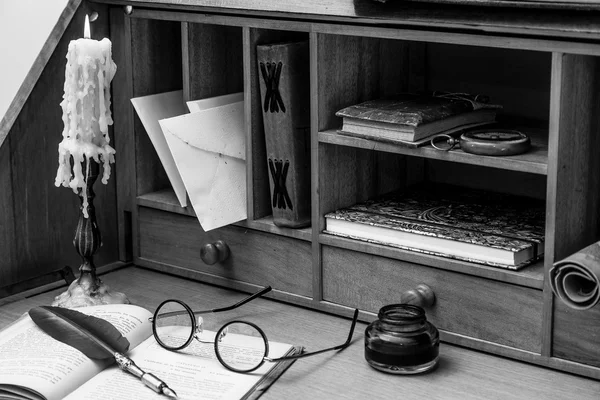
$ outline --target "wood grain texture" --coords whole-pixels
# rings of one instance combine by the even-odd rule
[[[12,168],[10,146],[10,137],[7,137],[2,147],[0,144],[0,188],[4,188],[0,192],[0,274],[2,286],[17,282],[20,267],[16,258],[16,247],[17,243],[14,208],[15,204],[12,186]]]
[[[197,219],[150,209],[141,208],[139,212],[140,226],[140,257],[171,265],[216,275],[235,281],[243,281],[258,285],[270,285],[277,289],[309,297],[312,289],[310,255],[310,243],[236,227],[225,227],[207,232],[203,231]],[[212,243],[219,239],[223,240],[230,246],[231,256],[225,262],[207,266],[200,258],[200,248],[207,243]]]
[[[506,399],[523,400],[539,399],[570,400],[575,396],[579,400],[596,400],[600,387],[600,382],[522,363],[443,343],[440,350],[441,358],[439,367],[430,374],[401,377],[382,373],[370,368],[364,360],[364,347],[363,343],[365,323],[358,323],[351,346],[343,351],[299,360],[262,395],[261,399],[327,399],[400,398],[414,400],[426,398],[455,400],[502,400]],[[269,340],[279,341],[303,345],[310,351],[337,344],[343,340],[349,326],[349,320],[271,300],[269,293],[266,298],[259,298],[237,310],[215,316],[209,322],[216,325],[232,319],[252,320],[265,330]],[[244,296],[239,292],[200,283],[190,280],[137,268],[127,268],[102,276],[114,290],[124,292],[132,302],[153,311],[162,300],[175,297],[187,302],[193,309],[217,307],[232,304]],[[0,307],[0,329],[34,306],[49,304],[62,288]]]
[[[562,10],[558,12],[551,10],[504,8],[458,7],[449,5],[394,1],[385,5],[372,1],[340,0],[333,2],[323,2],[319,0],[293,1],[284,2],[272,0],[234,0],[225,2],[218,0],[93,0],[105,3],[157,8],[188,10],[222,13],[243,13],[256,16],[287,17],[294,16],[295,18],[376,24],[389,24],[410,25],[438,29],[453,29],[480,32],[482,31],[513,34],[592,38],[600,36],[600,24],[593,13],[581,13],[574,11]]]
[[[234,26],[211,25],[205,24],[188,24],[188,41],[187,45],[189,61],[189,91],[190,99],[194,100],[234,93],[243,91],[242,38],[242,29]]]
[[[394,261],[383,258],[331,247],[323,247],[323,267],[324,299],[333,302],[374,312],[384,305],[400,302],[401,293],[422,283],[431,287],[435,293],[436,299],[435,305],[427,310],[428,319],[440,329],[534,352],[541,351],[542,291],[503,284],[497,282],[399,261]]]
[[[600,236],[600,140],[598,133],[600,122],[597,111],[600,106],[600,64],[597,57],[576,56],[558,53],[553,55],[553,90],[550,129],[549,154],[548,197],[547,205],[548,213],[546,259],[546,271],[555,262],[598,240]],[[598,344],[600,323],[597,312],[575,312],[567,309],[550,296],[546,301],[547,313],[554,312],[554,320],[548,315],[547,335],[552,344],[552,354],[571,360],[599,365],[600,353]]]
[[[123,262],[133,259],[133,228],[130,216],[134,209],[136,181],[135,157],[128,156],[135,153],[134,126],[134,110],[130,101],[133,96],[133,77],[131,41],[131,21],[121,9],[110,8],[110,24],[113,58],[118,67],[112,84],[114,119],[114,130],[117,134],[114,144],[116,152],[116,158],[118,162],[115,169],[117,189],[117,212],[119,247],[119,257]]]
[[[3,143],[20,113],[33,89],[45,68],[69,24],[81,3],[81,0],[69,0],[54,27],[35,60],[8,109],[0,122],[0,147],[2,147]]]
[[[600,367],[600,308],[596,307],[589,310],[583,311],[573,310],[555,298],[553,307],[554,313],[553,323],[552,352],[553,356],[594,366]]]
[[[54,186],[58,162],[57,146],[62,138],[63,123],[60,105],[64,91],[65,58],[70,40],[80,38],[82,34],[85,15],[91,13],[89,3],[84,3],[77,10],[15,121],[10,132],[9,149],[12,175],[11,182],[7,187],[13,199],[14,208],[8,211],[14,219],[14,235],[10,240],[15,246],[13,267],[7,273],[4,267],[0,269],[1,274],[8,273],[0,278],[4,285],[32,278],[68,265],[77,271],[81,261],[72,244],[79,213],[79,198],[71,189]],[[103,245],[93,259],[98,266],[118,260],[118,250],[116,224],[116,199],[115,176],[105,185],[98,181],[94,186],[96,195],[94,202],[97,214],[97,222],[103,237]],[[98,4],[93,8],[100,14],[93,26],[92,38],[97,39],[108,36],[108,7]]]

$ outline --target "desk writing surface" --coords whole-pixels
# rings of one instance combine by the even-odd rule
[[[412,376],[396,376],[383,373],[370,368],[364,359],[364,333],[367,323],[359,323],[356,327],[352,344],[342,352],[327,353],[296,361],[261,398],[261,400],[280,399],[430,399],[556,399],[583,400],[600,398],[600,382],[443,343],[440,348],[440,366],[431,373]],[[211,316],[216,324],[232,319],[246,319],[261,326],[270,340],[302,345],[310,351],[342,343],[345,339],[351,320],[286,304],[266,298],[259,298],[236,310]],[[244,297],[242,293],[135,267],[129,267],[101,276],[112,290],[124,292],[134,304],[142,305],[153,312],[158,304],[166,298],[177,298],[186,302],[194,309],[203,309],[229,305]],[[55,296],[65,290],[60,289],[0,306],[0,329],[34,306],[50,304]]]

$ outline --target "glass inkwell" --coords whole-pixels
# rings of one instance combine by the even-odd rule
[[[419,305],[432,304],[433,300],[419,301],[425,299],[422,294],[428,290],[427,296],[434,300],[433,293],[426,285],[419,285],[417,290],[408,292],[412,304],[404,303],[386,305],[379,310],[378,319],[374,321],[365,329],[365,358],[369,365],[378,370],[394,374],[417,374],[431,370],[437,365],[439,358],[439,333],[436,327],[427,320],[425,310]],[[416,297],[413,293],[417,293]]]

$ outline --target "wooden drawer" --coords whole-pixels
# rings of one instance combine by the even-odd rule
[[[598,306],[588,310],[575,310],[568,307],[557,298],[555,298],[554,305],[553,334],[553,356],[594,366],[600,367],[600,307]]]
[[[141,258],[186,269],[259,285],[270,285],[275,289],[308,297],[312,296],[312,287],[311,248],[310,243],[290,238],[233,226],[224,227],[205,233],[196,218],[143,207],[139,207],[139,250]],[[210,265],[205,264],[200,257],[200,249],[204,245],[220,239],[228,244],[231,253],[228,259],[223,262]]]
[[[422,283],[429,285],[435,293],[436,299],[434,306],[426,310],[428,318],[437,328],[450,332],[534,352],[539,353],[541,349],[542,315],[542,291],[486,279],[337,248],[324,246],[322,251],[323,267],[323,292],[324,300],[377,313],[380,307],[386,304],[398,303],[403,292]]]

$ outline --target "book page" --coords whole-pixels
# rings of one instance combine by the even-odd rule
[[[96,375],[114,360],[97,361],[89,359],[78,350],[54,339],[42,331],[26,314],[0,333],[0,390],[15,391],[14,386],[28,389],[49,400],[61,399],[89,379]],[[151,334],[150,312],[140,307],[129,305],[109,305],[80,308],[76,310],[110,321],[130,342],[130,348],[134,347]]]
[[[186,348],[178,352],[167,351],[156,343],[154,337],[150,337],[133,351],[129,355],[141,369],[154,374],[176,392],[179,399],[197,400],[240,399],[255,387],[276,364],[267,361],[256,371],[249,373],[237,373],[230,371],[220,364],[215,355],[213,343],[201,343],[195,340]],[[164,400],[166,396],[157,394],[132,375],[113,366],[107,369],[86,383],[64,400],[91,400],[100,398],[107,400],[127,399],[132,400]],[[269,357],[280,357],[292,350],[293,346],[281,343],[269,342]]]

